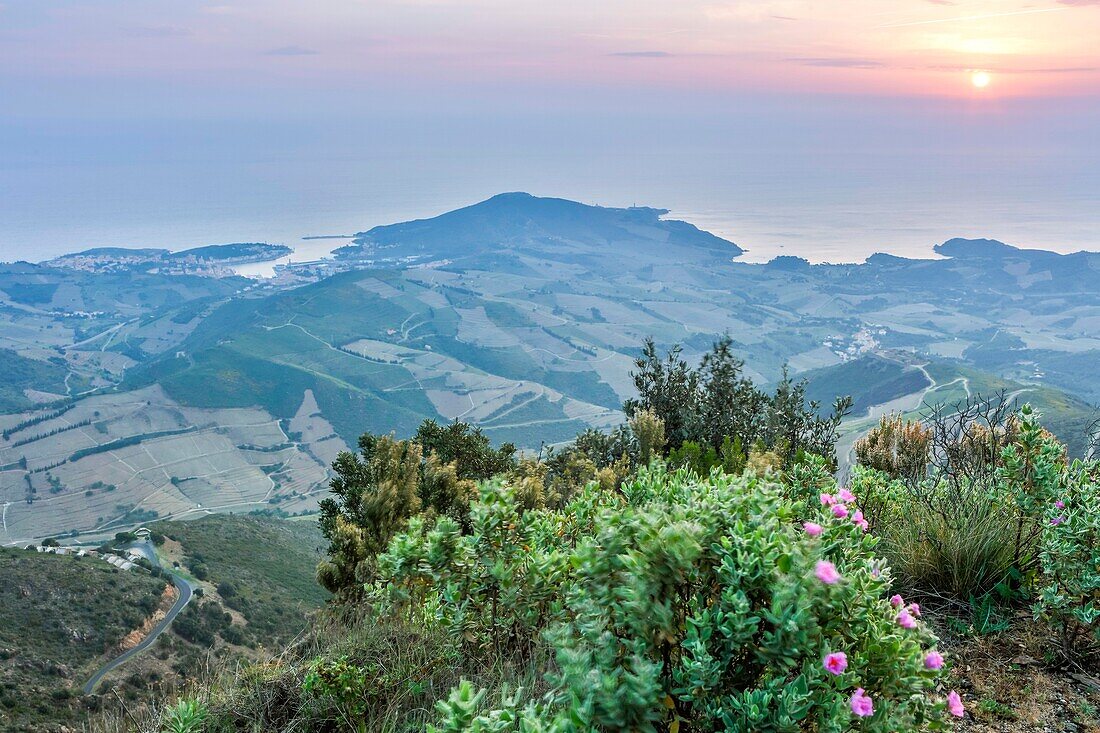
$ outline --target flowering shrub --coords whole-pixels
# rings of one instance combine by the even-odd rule
[[[1048,503],[1040,553],[1042,584],[1035,609],[1037,615],[1050,621],[1059,632],[1064,652],[1072,656],[1091,656],[1100,651],[1100,469],[1096,464],[1088,465],[1077,462],[1067,470],[1064,494]]]
[[[751,476],[733,477],[716,472],[706,479],[656,463],[612,493],[589,487],[561,511],[518,511],[509,487],[489,484],[471,506],[472,532],[464,536],[444,518],[431,530],[415,520],[378,561],[384,582],[374,590],[378,599],[430,613],[459,638],[478,647],[533,644],[542,636],[549,641],[558,663],[547,675],[554,688],[543,700],[521,707],[518,694],[491,712],[478,712],[484,701],[470,685],[457,690],[441,705],[440,731],[745,730],[939,730],[950,711],[937,687],[945,666],[917,606],[888,600],[889,571],[878,561],[855,496],[833,485],[813,504],[800,500],[801,517],[780,484]]]

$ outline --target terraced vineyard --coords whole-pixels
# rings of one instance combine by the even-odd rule
[[[200,516],[211,512],[269,510],[290,514],[314,511],[319,494],[326,490],[327,468],[344,444],[318,412],[311,393],[303,393],[299,408],[290,419],[280,420],[259,408],[210,409],[181,406],[156,386],[134,391],[99,395],[82,400],[49,419],[15,430],[29,419],[20,415],[7,417],[8,440],[0,449],[0,460],[6,465],[0,475],[0,544],[22,545],[45,536],[75,534],[86,540],[112,535],[121,529],[154,520]]]

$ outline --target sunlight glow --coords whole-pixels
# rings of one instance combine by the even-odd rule
[[[991,83],[991,77],[989,73],[984,71],[976,71],[971,73],[971,82],[974,87],[980,89],[986,88]]]

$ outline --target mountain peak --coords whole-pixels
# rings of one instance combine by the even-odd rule
[[[386,256],[444,259],[496,253],[503,249],[552,251],[559,255],[606,255],[664,248],[681,249],[675,256],[695,258],[706,253],[732,259],[743,252],[736,244],[699,229],[687,222],[662,219],[668,210],[645,207],[618,208],[597,206],[560,198],[540,197],[524,192],[500,193],[481,202],[430,218],[377,227],[356,235],[355,246],[340,249],[339,256],[352,259],[376,256],[378,248],[387,248]]]

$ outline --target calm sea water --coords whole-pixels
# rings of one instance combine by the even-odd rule
[[[301,240],[306,236],[351,234],[377,225],[438,214],[504,191],[520,190],[613,206],[651,205],[730,239],[747,249],[746,261],[765,261],[778,254],[800,255],[816,262],[860,261],[878,250],[913,257],[932,256],[932,246],[954,236],[995,238],[1021,246],[1067,251],[1100,250],[1100,150],[1081,128],[1047,124],[1040,115],[1000,127],[971,120],[902,120],[883,113],[862,128],[841,112],[813,120],[662,117],[655,119],[588,118],[579,113],[561,117],[529,117],[491,121],[473,116],[444,120],[349,120],[330,115],[284,123],[111,122],[5,122],[0,117],[0,260],[38,260],[94,246],[155,246],[173,249],[235,241],[264,241],[291,245],[296,260],[313,259],[344,243],[340,240]]]

